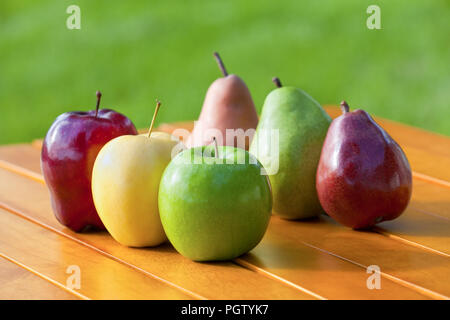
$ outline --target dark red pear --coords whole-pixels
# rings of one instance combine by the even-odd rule
[[[347,104],[344,100],[340,105],[344,114],[334,119],[329,129],[323,147],[316,177],[316,187],[320,203],[327,214],[341,224],[356,229],[362,229],[369,228],[380,222],[394,219],[401,215],[408,205],[412,190],[412,175],[409,163],[402,149],[384,129],[380,127],[366,111],[357,109],[351,113]]]

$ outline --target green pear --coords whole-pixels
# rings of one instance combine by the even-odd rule
[[[282,87],[281,83],[277,77],[273,79],[277,87],[266,98],[256,132],[250,148],[250,153],[254,154],[263,165],[269,177],[271,183],[273,196],[273,213],[285,219],[301,219],[313,217],[323,212],[318,197],[315,185],[317,169],[323,144],[331,119],[318,102],[302,90],[294,87]]]

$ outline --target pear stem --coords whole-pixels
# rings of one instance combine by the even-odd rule
[[[213,137],[214,146],[215,150],[215,158],[219,158],[218,150],[218,146],[217,142],[216,137]]]
[[[343,113],[344,114],[349,112],[349,106],[346,101],[342,101],[340,104],[340,107]]]
[[[228,76],[228,73],[220,56],[218,52],[214,52],[214,56],[222,73],[225,77]]]
[[[97,118],[100,104],[101,99],[102,95],[100,91],[96,91],[96,95],[97,99],[96,108],[95,118]]]
[[[275,84],[277,88],[281,88],[282,86],[280,79],[278,77],[274,77],[273,79],[272,77],[272,82],[274,82],[274,84]]]
[[[155,120],[161,104],[159,100],[156,100],[156,106],[151,123],[148,133],[147,137],[149,137],[150,139],[151,134],[154,124]]]

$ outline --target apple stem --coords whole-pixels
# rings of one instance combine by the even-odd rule
[[[277,88],[281,88],[282,86],[280,79],[278,77],[274,77],[273,79],[272,77],[272,82],[274,82],[274,84],[275,84]]]
[[[349,106],[346,101],[342,101],[340,104],[340,107],[343,113],[344,114],[349,112]]]
[[[214,146],[215,150],[215,158],[219,158],[218,150],[218,146],[217,142],[216,137],[213,137]]]
[[[148,133],[148,135],[146,136],[150,137],[151,135],[152,130],[154,125],[155,120],[161,104],[162,103],[158,100],[156,100],[156,106],[151,123]]]
[[[99,109],[101,98],[102,95],[100,91],[96,91],[97,102],[96,105],[96,110],[95,117],[97,117]]]
[[[228,73],[218,52],[214,52],[214,56],[222,73],[225,77],[228,76]]]

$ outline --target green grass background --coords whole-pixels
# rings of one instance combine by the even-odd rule
[[[0,143],[24,142],[43,136],[57,115],[70,110],[87,110],[95,107],[95,90],[100,89],[103,93],[102,106],[113,108],[129,116],[138,127],[146,127],[150,123],[156,97],[163,102],[157,123],[197,118],[206,91],[210,83],[220,75],[212,55],[214,49],[220,52],[229,71],[240,75],[247,82],[259,111],[267,94],[273,87],[271,76],[279,76],[284,84],[301,87],[323,104],[336,104],[345,98],[353,108],[363,108],[374,114],[450,136],[450,2],[446,0],[386,0],[382,1],[348,0],[269,1],[261,0],[148,1],[32,0],[0,0]],[[374,3],[381,7],[381,30],[366,29],[367,6]],[[72,3],[81,7],[81,30],[66,29],[67,8]]]

